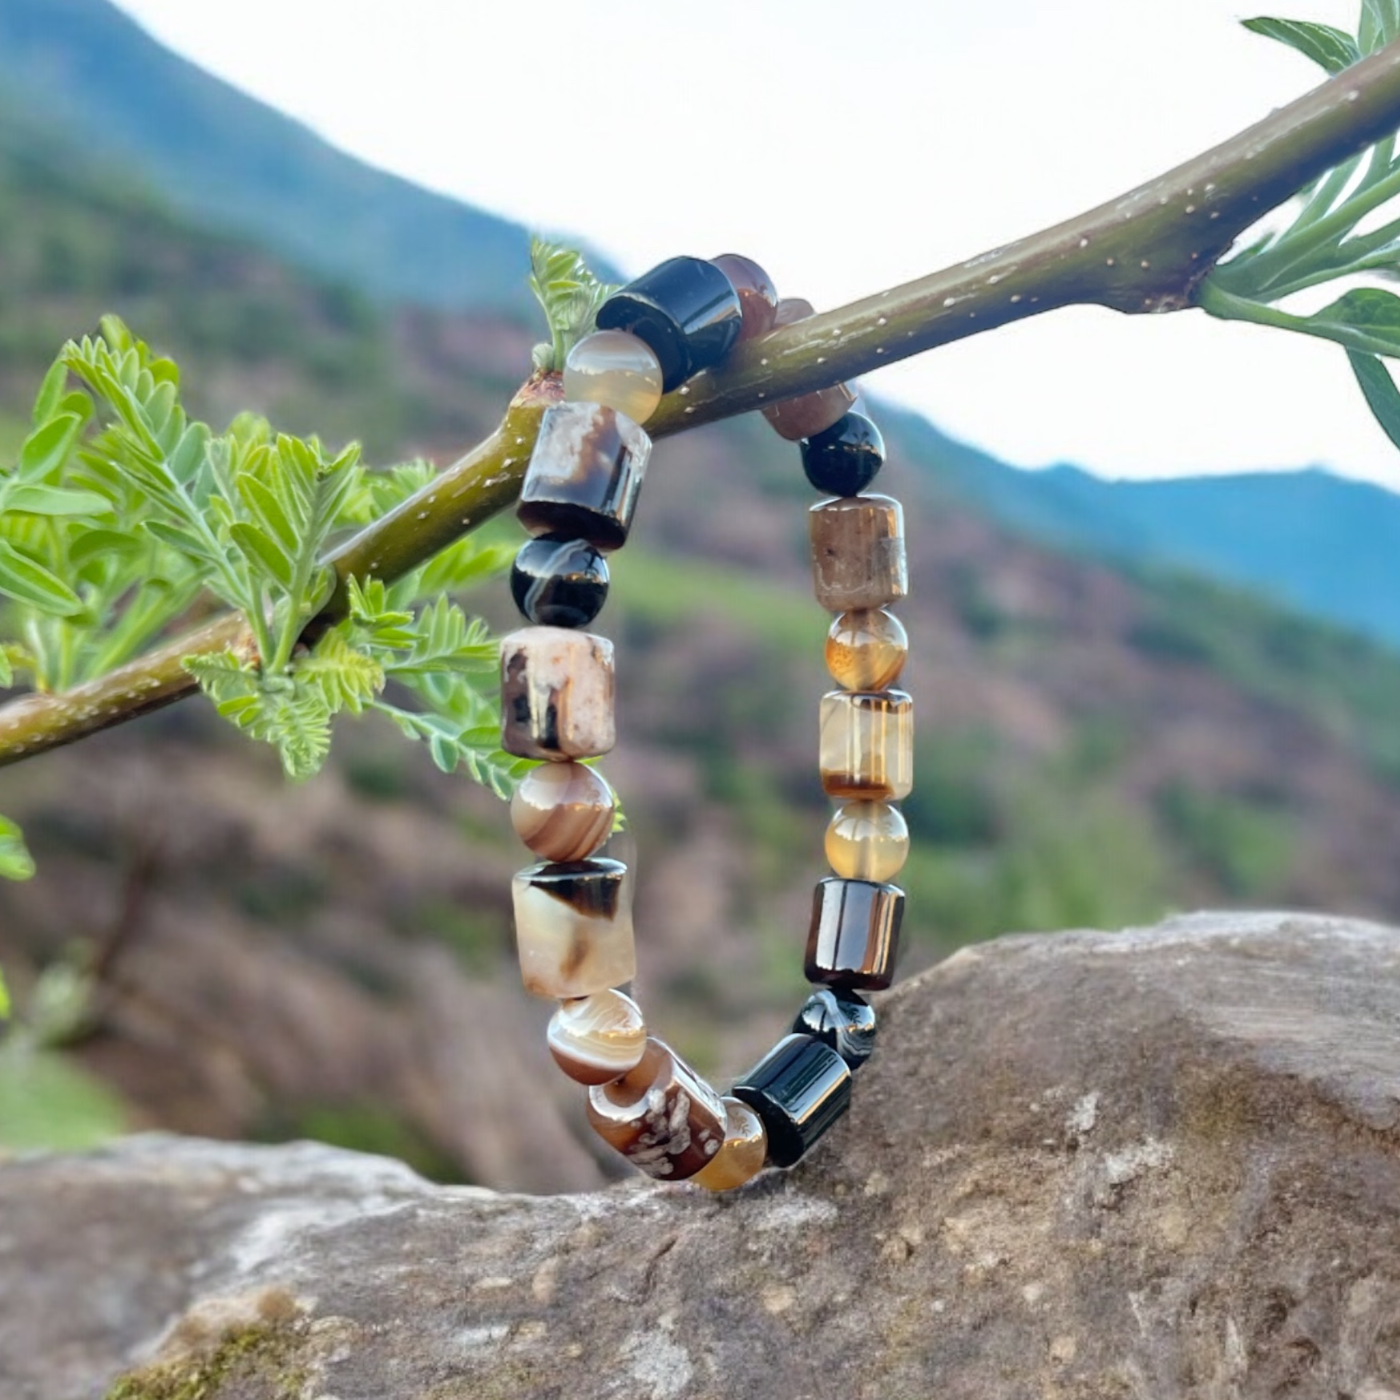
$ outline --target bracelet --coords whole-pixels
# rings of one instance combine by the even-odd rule
[[[609,554],[626,543],[651,446],[642,426],[667,392],[721,361],[735,344],[813,313],[800,299],[779,300],[766,274],[748,259],[730,254],[712,261],[673,257],[611,296],[597,312],[597,328],[571,349],[563,373],[565,400],[544,412],[517,512],[530,535],[512,566],[511,593],[529,624],[501,643],[502,747],[513,755],[545,761],[524,776],[510,804],[513,827],[539,861],[515,874],[513,901],[521,973],[528,992],[559,1002],[546,1032],[550,1051],[563,1072],[588,1087],[588,1118],[595,1131],[645,1173],[719,1190],[741,1185],[765,1167],[795,1164],[849,1106],[853,1072],[871,1055],[876,1014],[860,994],[891,984],[905,896],[892,882],[908,855],[908,832],[897,804],[912,786],[912,700],[895,685],[908,652],[905,630],[888,608],[908,591],[901,506],[887,495],[863,494],[884,461],[882,437],[843,384],[769,406],[763,414],[783,438],[799,442],[804,471],[825,498],[809,510],[815,597],[834,617],[826,644],[826,664],[838,685],[820,703],[819,762],[824,791],[837,802],[824,847],[833,873],[816,884],[804,968],[815,988],[784,1038],[722,1097],[646,1026],[636,1003],[619,988],[636,975],[630,884],[625,865],[598,854],[614,827],[615,795],[589,760],[615,744],[612,642],[586,630],[607,600]]]

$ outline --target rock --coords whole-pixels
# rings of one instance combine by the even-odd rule
[[[1389,1397],[1400,1388],[1400,933],[1345,919],[1276,915],[1198,915],[1148,929],[1008,938],[962,952],[884,998],[881,1051],[862,1074],[852,1113],[805,1165],[727,1197],[640,1181],[592,1194],[538,1198],[429,1185],[395,1163],[308,1144],[270,1148],[142,1136],[89,1156],[18,1159],[0,1169],[0,1389],[6,1400],[87,1400],[127,1373],[111,1393],[129,1400],[198,1395],[213,1400],[550,1397],[647,1400],[978,1398]]]

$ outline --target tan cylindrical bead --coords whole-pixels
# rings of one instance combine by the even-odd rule
[[[599,850],[611,833],[616,804],[612,790],[597,771],[574,761],[547,763],[523,776],[510,802],[511,821],[516,832],[529,849],[546,861],[562,862],[582,860]]]
[[[609,751],[615,742],[613,646],[609,639],[573,629],[537,626],[519,629],[501,640],[502,749],[519,757],[553,760],[598,756]]]
[[[906,824],[898,808],[881,801],[853,801],[841,805],[832,817],[825,836],[825,854],[834,873],[842,878],[880,883],[890,881],[904,865],[909,851],[909,837]]]
[[[694,1176],[716,1156],[725,1139],[725,1110],[718,1094],[660,1040],[649,1037],[640,1064],[619,1079],[590,1089],[587,1113],[591,1125],[599,1135],[649,1176],[678,1181]]]
[[[578,1082],[591,1086],[611,1082],[636,1067],[644,1053],[647,1037],[642,1014],[636,1003],[620,991],[609,989],[581,999],[563,1002],[550,1020],[547,1031],[547,1042],[553,1058],[566,1075]]]
[[[715,1192],[736,1188],[750,1180],[762,1170],[767,1157],[767,1134],[762,1120],[754,1110],[740,1100],[727,1096],[721,1100],[726,1111],[724,1143],[709,1163],[690,1179],[693,1183]]]
[[[904,627],[894,615],[883,609],[845,611],[832,621],[825,646],[826,664],[834,680],[846,690],[870,692],[886,690],[900,677],[907,656],[908,640]]]
[[[829,796],[844,799],[901,799],[912,790],[913,746],[913,701],[907,693],[898,690],[879,693],[832,691],[822,697],[820,709],[819,765],[824,789]]]
[[[620,412],[638,424],[644,423],[656,409],[662,396],[662,370],[656,355],[645,342],[625,331],[605,330],[594,332],[577,342],[568,354],[563,372],[563,387],[567,399],[604,405]]]
[[[564,864],[541,863],[523,869],[514,876],[512,890],[518,951],[523,983],[531,994],[559,1001],[590,996],[631,980],[635,975],[635,954],[630,885],[627,868],[618,861],[597,858]]]
[[[902,508],[897,500],[877,493],[850,497],[830,498],[810,508],[809,515],[814,587],[817,602],[831,612],[879,609],[907,595],[908,587]]]
[[[813,436],[832,426],[852,407],[856,395],[844,384],[838,384],[776,403],[762,409],[763,416],[782,438],[793,442]],[[813,306],[802,298],[784,298],[778,302],[773,325],[775,329],[806,319],[813,314]]]
[[[774,326],[778,307],[776,288],[766,271],[753,260],[739,254],[724,254],[709,260],[724,273],[738,294],[742,320],[739,341],[750,340],[767,333]]]

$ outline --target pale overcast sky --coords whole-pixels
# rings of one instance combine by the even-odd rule
[[[1102,201],[1225,137],[1316,84],[1320,69],[1239,27],[1239,17],[1278,11],[1219,0],[1175,0],[1151,5],[1112,0],[897,0],[708,0],[702,5],[650,0],[537,0],[509,6],[489,0],[335,0],[118,0],[159,39],[370,162],[539,228],[578,232],[632,273],[676,252],[742,251],[766,265],[781,290],[826,308],[961,260]],[[1400,487],[1400,456],[1369,420],[1339,348],[1280,333],[1207,321],[1201,313],[1131,318],[1089,309],[1061,311],[892,366],[866,381],[871,390],[920,408],[945,430],[1025,466],[1070,460],[1112,476],[1321,464]],[[1354,28],[1356,0],[1301,0],[1281,13]]]

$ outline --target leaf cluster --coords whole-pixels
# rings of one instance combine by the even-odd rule
[[[569,351],[576,342],[591,331],[599,308],[619,288],[597,278],[587,266],[581,253],[573,249],[551,244],[535,236],[531,242],[529,285],[544,314],[552,340],[536,346],[533,359],[536,369],[544,372],[562,371]]]

